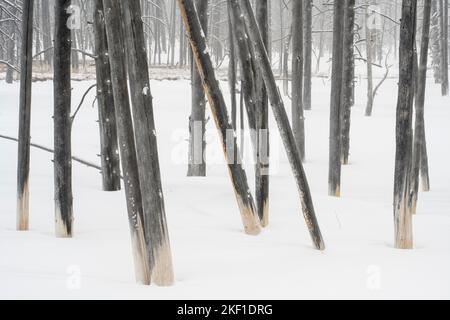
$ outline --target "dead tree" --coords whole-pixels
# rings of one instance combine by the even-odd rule
[[[233,1],[239,1],[240,6],[243,14],[251,41],[254,48],[255,60],[261,71],[267,91],[269,99],[286,151],[292,169],[299,193],[299,197],[303,208],[303,214],[315,248],[319,250],[324,250],[325,246],[316,217],[309,187],[300,156],[284,105],[280,92],[277,86],[268,55],[249,0],[230,0]]]
[[[51,0],[41,0],[42,22],[43,45],[44,49],[46,49],[52,47],[51,27],[50,14],[50,8],[49,1]],[[47,50],[44,54],[44,60],[48,67],[51,67],[52,63],[52,52],[51,50]]]
[[[269,109],[267,91],[261,74],[257,72],[256,79],[256,92],[257,102],[255,114],[256,122],[257,156],[256,154],[256,193],[255,191],[257,209],[261,224],[265,228],[269,222],[269,158],[270,154],[269,137]],[[256,19],[267,51],[269,47],[269,5],[268,0],[258,0],[255,7],[256,13]]]
[[[341,129],[341,163],[347,165],[349,161],[350,141],[351,110],[354,104],[353,98],[354,76],[354,39],[355,17],[355,0],[346,0],[344,20],[344,36],[343,55],[344,63],[343,67],[342,96]]]
[[[120,161],[118,151],[117,132],[114,103],[114,99],[111,84],[111,73],[108,50],[108,45],[106,35],[106,30],[104,18],[104,13],[102,0],[95,0],[94,17],[94,32],[96,57],[95,61],[96,67],[97,93],[101,150],[102,178],[104,191],[115,191],[120,190]]]
[[[71,31],[68,27],[68,20],[70,17],[68,10],[71,0],[59,0],[55,2],[55,29],[54,52],[54,148],[55,152],[54,157],[54,173],[56,229],[56,233],[57,237],[72,237],[73,210],[72,205],[73,200],[72,193],[72,175],[71,152],[71,114],[70,116],[71,105]]]
[[[6,44],[6,52],[8,63],[6,73],[5,82],[9,84],[13,83],[14,77],[14,71],[15,71],[13,67],[15,62],[15,45],[17,41],[16,22],[14,18],[16,16],[18,9],[15,4],[14,6],[10,6],[10,10],[9,17],[10,15],[10,20],[8,24],[8,32],[7,36],[8,38]]]
[[[139,1],[121,2],[122,13],[124,24],[127,48],[129,82],[133,109],[132,113],[135,127],[135,141],[138,146],[137,151],[137,157],[139,177],[144,214],[144,231],[148,254],[151,281],[158,285],[167,286],[173,284],[174,278],[172,264],[172,258],[165,212],[160,170],[155,123],[154,118],[152,97],[150,89],[149,70],[145,45],[141,9]]]
[[[402,5],[402,12],[400,42],[399,50],[400,54],[399,61],[400,67],[397,112],[396,139],[396,150],[394,188],[394,210],[395,232],[395,247],[401,249],[413,249],[412,216],[408,203],[410,187],[410,177],[412,154],[412,121],[414,94],[414,78],[412,73],[414,68],[414,50],[416,27],[417,0],[403,0]]]
[[[17,230],[22,231],[28,230],[29,224],[29,181],[30,159],[30,133],[31,111],[32,70],[33,29],[33,10],[34,0],[23,1],[22,16],[22,37],[21,60],[20,89],[19,116],[19,130],[18,135],[19,139],[18,150],[17,187]]]
[[[344,28],[344,13],[345,1],[334,1],[334,7],[333,30],[333,55],[332,64],[331,95],[330,118],[330,136],[329,159],[329,195],[339,197],[340,193],[341,167],[341,109],[343,70],[343,42],[344,38],[343,34]]]
[[[448,59],[448,4],[447,0],[440,0],[440,24],[441,54],[441,87],[442,95],[444,96],[448,95],[449,91],[449,85],[448,64],[449,66]]]
[[[202,177],[206,176],[205,150],[206,146],[205,137],[206,121],[205,117],[206,107],[206,99],[201,78],[194,63],[191,64],[192,76],[192,107],[191,114],[189,118],[189,130],[190,134],[189,141],[189,153],[188,176],[193,176]],[[195,4],[201,23],[203,32],[207,37],[208,25],[208,0],[196,0]]]
[[[232,126],[236,134],[234,138],[234,151],[237,147],[237,89],[237,74],[236,51],[236,41],[233,30],[232,15],[231,7],[229,2],[227,2],[228,31],[229,49],[229,54],[228,77],[228,81],[230,93],[231,107],[231,116]],[[192,66],[193,68],[197,66],[193,60]],[[238,162],[235,154],[234,163]]]
[[[304,28],[305,36],[304,65],[304,87],[303,102],[304,110],[311,110],[311,98],[312,76],[312,54],[313,50],[312,45],[312,16],[313,0],[305,0],[305,19]]]
[[[430,36],[431,1],[432,0],[424,0],[424,6],[422,30],[422,34],[420,60],[418,70],[418,84],[415,105],[415,126],[414,133],[413,154],[412,165],[411,190],[410,207],[412,215],[416,213],[419,184],[420,165],[422,154],[427,158],[425,145],[426,145],[424,113],[425,98],[428,57],[428,52]],[[428,174],[425,174],[423,183],[424,187],[429,186]]]
[[[367,83],[367,103],[366,108],[365,115],[369,117],[372,116],[373,106],[374,101],[373,88],[374,87],[373,82],[373,59],[374,61],[373,55],[375,43],[375,36],[372,29],[369,25],[370,14],[367,6],[365,8],[365,26],[366,42],[365,40],[366,46],[366,51]]]
[[[298,150],[302,161],[305,159],[305,124],[303,102],[303,21],[303,1],[298,0],[293,2],[292,9],[292,87],[292,127]]]
[[[441,50],[440,27],[439,2],[439,0],[432,0],[431,27],[430,33],[431,37],[431,56],[432,60],[431,63],[433,67],[433,73],[436,84],[441,82]]]
[[[234,2],[230,2],[231,13],[233,32],[236,39],[238,58],[240,68],[242,95],[244,100],[247,113],[247,117],[252,139],[254,154],[256,154],[256,108],[257,104],[256,87],[256,73],[255,65],[253,60],[245,26],[238,3]]]
[[[139,283],[146,284],[150,284],[150,272],[148,263],[149,259],[144,232],[144,218],[136,149],[128,90],[125,63],[124,43],[122,25],[122,18],[120,14],[120,0],[103,0],[108,47],[111,70],[111,78],[114,98],[117,126],[122,168],[130,229],[136,279]]]
[[[214,73],[214,70],[209,52],[194,5],[191,0],[178,0],[178,3],[185,28],[188,35],[195,61],[202,80],[219,133],[221,140],[223,149],[228,165],[229,172],[239,207],[245,231],[248,234],[255,235],[260,233],[260,225],[253,199],[248,184],[246,174],[239,158],[239,150],[234,150],[234,131],[226,109],[225,101]],[[234,163],[235,153],[237,153],[238,163]]]

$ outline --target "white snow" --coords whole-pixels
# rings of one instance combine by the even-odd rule
[[[270,187],[270,226],[257,237],[246,236],[243,232],[239,213],[218,142],[214,121],[208,122],[208,177],[204,179],[186,178],[188,119],[190,108],[190,81],[153,81],[152,85],[164,195],[176,278],[175,286],[167,288],[137,286],[134,280],[130,240],[124,193],[101,192],[101,177],[97,171],[74,162],[73,172],[75,235],[73,239],[55,239],[54,234],[53,179],[52,155],[33,148],[31,154],[30,205],[30,232],[15,232],[17,144],[0,139],[0,288],[0,298],[136,298],[141,299],[208,298],[260,299],[296,298],[450,298],[450,193],[449,138],[450,100],[440,96],[440,89],[430,78],[427,96],[426,124],[432,192],[420,195],[417,215],[414,219],[415,251],[400,251],[393,248],[393,224],[392,209],[395,114],[397,88],[395,79],[388,79],[376,98],[373,118],[364,118],[365,96],[365,83],[358,82],[356,90],[357,105],[353,108],[351,163],[342,173],[342,199],[327,197],[329,97],[329,81],[322,79],[313,79],[313,111],[306,113],[307,157],[305,168],[310,183],[316,210],[327,247],[325,252],[314,251],[301,214],[298,195],[281,142],[271,148],[275,168]],[[98,163],[99,139],[96,109],[91,108],[92,92],[79,114],[73,129],[73,154]],[[52,82],[33,82],[32,141],[52,147]],[[17,135],[18,83],[7,85],[2,81],[0,85],[0,134]],[[73,105],[77,105],[82,95],[92,82],[73,82]],[[252,191],[254,184],[252,166],[246,165]],[[271,138],[278,138],[276,126],[271,116]],[[250,142],[247,138],[246,151],[250,153]],[[286,99],[287,110],[290,115],[290,101]]]

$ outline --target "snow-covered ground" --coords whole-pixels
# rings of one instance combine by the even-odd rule
[[[68,240],[56,239],[54,235],[53,186],[52,155],[33,148],[31,155],[30,210],[31,232],[15,232],[17,144],[0,139],[0,298],[137,298],[141,299],[202,298],[268,299],[293,298],[450,298],[450,168],[449,164],[450,99],[440,97],[440,88],[430,80],[427,96],[426,123],[432,192],[420,195],[417,215],[414,219],[415,250],[401,251],[393,248],[393,219],[392,208],[395,112],[397,92],[396,80],[388,79],[376,98],[373,118],[364,118],[365,83],[357,83],[357,104],[353,110],[351,164],[342,170],[342,199],[327,197],[329,113],[329,80],[316,78],[313,82],[313,111],[306,113],[307,161],[305,167],[312,191],[317,214],[327,246],[325,253],[313,250],[301,213],[296,189],[275,125],[272,120],[274,173],[271,179],[270,194],[271,224],[259,237],[243,235],[240,217],[223,161],[212,120],[208,125],[208,177],[204,179],[186,178],[188,116],[190,107],[190,85],[188,81],[152,81],[163,183],[176,278],[175,286],[169,288],[147,287],[135,285],[124,193],[102,193],[100,173],[77,163],[73,163],[75,238]],[[98,163],[99,139],[96,108],[91,105],[93,98],[91,93],[73,125],[73,154]],[[52,81],[33,83],[32,141],[52,147]],[[0,134],[17,136],[18,100],[19,84],[7,85],[2,81],[0,85]],[[73,103],[75,108],[91,81],[73,82]],[[249,164],[247,173],[253,186],[253,173]],[[224,93],[228,94],[226,82],[221,82]],[[289,113],[290,101],[286,100]]]

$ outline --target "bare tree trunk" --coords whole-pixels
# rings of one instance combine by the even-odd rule
[[[174,280],[171,251],[165,212],[158,153],[156,131],[153,112],[153,105],[149,82],[148,65],[146,54],[140,3],[137,1],[120,2],[125,25],[128,53],[128,71],[133,109],[132,113],[135,127],[135,141],[138,146],[137,153],[139,178],[144,212],[144,232],[146,239],[147,249],[149,253],[149,262],[151,281],[161,286],[167,286],[172,285]]]
[[[173,66],[175,65],[175,52],[176,24],[176,0],[173,0],[172,4],[171,17],[170,36],[171,45],[170,60],[170,65]]]
[[[293,53],[292,60],[292,125],[294,136],[296,140],[296,144],[300,154],[301,160],[305,161],[305,129],[304,125],[305,121],[304,117],[303,100],[303,22],[303,1],[298,0],[293,2],[292,9],[292,49]]]
[[[414,50],[416,27],[416,22],[417,0],[403,0],[402,5],[402,12],[400,42],[400,57],[399,61],[400,65],[400,73],[397,112],[396,139],[396,147],[394,201],[395,243],[395,247],[401,249],[413,249],[412,216],[408,203],[410,186],[411,161],[412,155],[412,122],[414,91],[414,82],[412,73],[414,68]]]
[[[103,186],[103,191],[115,191],[120,190],[120,160],[118,152],[117,130],[116,123],[114,103],[114,98],[111,85],[111,73],[108,50],[108,45],[106,35],[106,31],[103,6],[102,0],[95,0],[94,19],[94,28],[96,60],[97,99],[98,103],[101,151],[101,155]]]
[[[304,55],[305,53],[304,76],[304,89],[303,100],[304,110],[311,110],[311,97],[312,75],[312,14],[313,0],[306,0],[305,3],[305,48]]]
[[[56,232],[56,237],[72,237],[73,210],[72,205],[73,200],[72,191],[71,139],[71,117],[70,113],[71,107],[71,31],[68,27],[67,21],[71,17],[67,11],[70,4],[70,0],[57,0],[55,3],[55,30],[54,53],[54,148],[55,152],[54,157],[55,200]]]
[[[240,71],[242,87],[242,93],[245,103],[249,127],[251,131],[252,145],[255,154],[257,153],[256,138],[256,107],[257,103],[256,88],[256,72],[254,62],[252,58],[251,50],[246,31],[245,24],[238,3],[232,1],[230,5],[232,13],[232,25],[234,28],[234,33],[236,38],[239,66],[240,64]]]
[[[260,226],[253,199],[250,192],[245,172],[241,163],[240,158],[238,163],[233,163],[234,158],[234,152],[240,153],[238,150],[232,150],[234,147],[234,131],[230,122],[224,99],[215,76],[210,54],[207,49],[206,40],[201,31],[201,26],[193,3],[189,0],[178,0],[179,7],[184,24],[190,40],[193,54],[200,74],[202,78],[203,83],[219,133],[227,162],[230,175],[233,185],[245,230],[247,234],[255,235],[260,233]]]
[[[22,16],[22,39],[21,62],[20,89],[19,116],[19,130],[18,134],[19,140],[18,148],[17,189],[17,230],[22,231],[28,230],[29,226],[29,181],[30,159],[30,133],[31,111],[32,72],[32,57],[33,35],[33,10],[34,0],[23,1]]]
[[[206,124],[205,114],[206,110],[206,99],[201,78],[194,63],[192,69],[192,106],[191,115],[189,119],[189,130],[190,134],[189,143],[189,153],[188,176],[193,176],[202,177],[206,176],[205,148],[206,148],[205,134]],[[196,8],[205,36],[207,36],[208,20],[208,0],[196,0],[195,3]]]
[[[261,74],[257,72],[256,85],[257,95],[256,118],[256,136],[257,142],[256,171],[256,204],[259,218],[262,226],[265,227],[269,224],[269,156],[270,149],[269,142],[269,129],[268,100],[267,91]],[[256,17],[266,50],[269,48],[269,23],[268,0],[258,0],[256,3]]]
[[[12,68],[15,62],[14,56],[15,54],[15,44],[17,40],[17,37],[15,29],[16,28],[15,23],[12,19],[9,23],[9,29],[8,33],[11,38],[7,40],[7,57],[9,65],[7,67],[5,80],[7,84],[12,84],[14,80],[14,68]],[[11,7],[11,11],[14,16],[17,12],[17,8],[13,7]]]
[[[432,7],[431,30],[431,43],[432,41],[431,47],[432,63],[434,74],[435,83],[441,83],[441,77],[442,79],[441,72],[442,69],[441,64],[441,52],[440,29],[440,25],[439,4],[438,0],[432,0]]]
[[[344,66],[342,86],[342,115],[341,131],[342,129],[341,163],[345,165],[349,164],[350,138],[351,114],[352,107],[354,104],[353,98],[354,86],[354,40],[355,6],[355,0],[346,0],[345,14],[344,19],[344,44],[343,51]]]
[[[374,42],[373,33],[369,26],[368,20],[370,18],[368,9],[366,6],[365,11],[365,17],[366,49],[366,53],[367,59],[366,63],[367,69],[367,79],[368,83],[367,88],[367,103],[366,108],[365,115],[369,117],[372,116],[374,98],[373,95],[373,54]]]
[[[123,175],[132,246],[136,279],[141,284],[150,284],[149,258],[144,233],[144,216],[138,169],[137,155],[133,129],[133,124],[130,106],[125,65],[124,46],[122,27],[122,18],[120,14],[120,0],[103,0],[104,7],[108,47],[111,69],[111,78],[114,97],[117,126]]]
[[[431,1],[432,0],[424,0],[424,5],[422,33],[420,60],[418,71],[418,84],[415,107],[416,107],[413,153],[412,167],[411,188],[410,210],[412,214],[416,214],[419,185],[420,162],[422,154],[426,155],[426,149],[424,149],[426,142],[425,138],[424,113],[426,83],[428,52],[430,33]],[[426,179],[424,185],[428,185],[428,181]]]
[[[330,119],[330,137],[329,160],[329,195],[339,197],[340,193],[341,167],[341,119],[343,67],[344,13],[344,9],[345,5],[344,1],[334,1],[333,51],[332,73],[331,94]]]
[[[237,77],[236,54],[236,40],[233,31],[232,13],[230,4],[228,1],[227,5],[228,25],[229,50],[230,52],[229,58],[228,75],[228,80],[230,92],[231,106],[231,115],[232,125],[235,133],[234,142],[234,150],[238,149],[237,148],[237,98],[236,89]],[[234,160],[234,164],[238,161],[235,153]],[[193,61],[193,67],[196,67],[195,61]]]
[[[249,1],[247,0],[239,0],[242,12],[244,16],[250,39],[254,47],[255,56],[255,60],[261,71],[275,118],[277,122],[281,137],[283,141],[299,192],[299,195],[303,210],[303,214],[315,248],[319,250],[324,250],[325,246],[316,217],[309,187],[298,150],[296,146],[295,140],[284,105],[281,95],[277,86],[265,46]]]
[[[441,47],[441,85],[442,95],[444,96],[448,95],[449,91],[449,87],[448,64],[448,5],[447,0],[440,0],[440,24],[441,26],[440,31]]]

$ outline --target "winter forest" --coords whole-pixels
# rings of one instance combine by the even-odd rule
[[[450,192],[449,3],[445,0],[0,0],[0,294],[0,298],[115,299],[433,299],[450,299]]]

